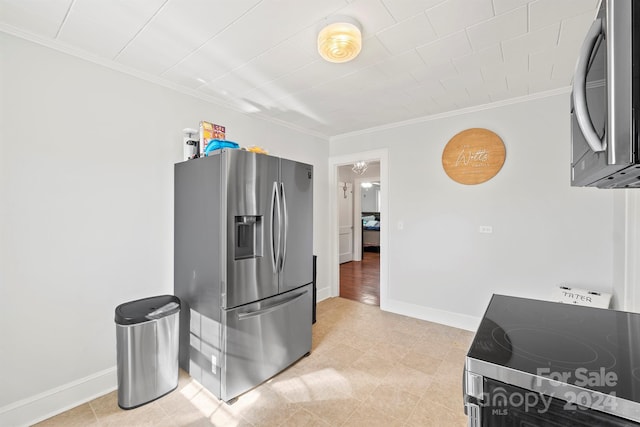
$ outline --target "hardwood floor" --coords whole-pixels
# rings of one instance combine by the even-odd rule
[[[376,252],[369,252],[363,252],[363,260],[344,263],[340,265],[340,297],[353,300],[372,305],[379,306],[380,304],[379,288],[380,280],[380,254]]]

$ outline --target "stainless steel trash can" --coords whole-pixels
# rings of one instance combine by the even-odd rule
[[[118,405],[124,409],[132,409],[156,399],[175,389],[178,383],[178,352],[180,299],[171,295],[163,295],[124,303],[118,306],[115,311],[117,351]]]

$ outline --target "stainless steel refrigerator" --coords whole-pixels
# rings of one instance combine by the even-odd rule
[[[174,289],[183,304],[180,322],[180,366],[217,397],[228,402],[283,370],[311,351],[313,258],[312,251],[312,202],[313,166],[299,162],[240,150],[224,149],[211,156],[175,164]]]

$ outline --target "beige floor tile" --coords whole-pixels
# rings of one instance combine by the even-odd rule
[[[226,408],[230,414],[232,414],[255,425],[268,427],[280,425],[295,412],[292,404],[269,386],[263,385],[252,390],[244,394],[232,405],[223,404],[220,408]]]
[[[207,421],[210,425],[224,427],[230,426],[237,427],[253,427],[254,425],[246,420],[240,415],[232,410],[229,406],[220,406],[208,419]]]
[[[428,392],[425,397],[430,396],[434,404],[438,404],[455,412],[462,411],[464,406],[463,400],[462,381],[462,369],[456,382],[455,378],[446,379],[436,378],[432,383]]]
[[[388,384],[392,384],[401,389],[419,397],[424,396],[429,390],[433,381],[434,381],[433,376],[401,364],[396,364],[382,381]]]
[[[329,331],[321,338],[317,339],[315,343],[315,350],[312,344],[312,352],[328,346],[334,346],[343,343],[348,342],[348,337],[347,332],[343,329],[336,328]]]
[[[281,424],[284,427],[292,426],[301,427],[331,427],[331,425],[317,416],[308,411],[303,409],[297,410],[288,418]]]
[[[113,392],[38,424],[45,426],[132,426],[177,427],[222,426],[226,427],[301,426],[316,427],[339,426],[463,426],[467,422],[463,412],[461,379],[465,355],[473,333],[382,311],[375,307],[340,298],[331,298],[318,303],[318,321],[313,327],[312,353],[267,382],[244,394],[232,406],[220,401],[184,372],[180,371],[178,388],[160,399],[132,410],[121,410],[117,404],[117,393]]]
[[[447,354],[451,349],[453,344],[453,340],[443,340],[440,336],[435,340],[428,334],[427,334],[414,341],[410,348],[412,351],[424,354],[433,358],[440,359],[444,359]]]
[[[442,358],[435,358],[428,355],[411,350],[400,360],[402,364],[409,367],[420,371],[427,374],[432,375],[436,373],[439,367],[442,362]]]
[[[350,398],[354,398],[361,401],[367,399],[368,397],[384,380],[369,373],[353,367],[349,367],[337,371],[341,378],[340,385],[340,392]]]
[[[98,425],[98,420],[93,411],[89,403],[86,403],[63,413],[36,424],[34,426],[43,427],[53,427],[58,426],[73,427],[96,426]]]
[[[328,357],[327,358],[328,354],[331,350],[332,346],[328,344],[323,344],[321,348],[312,353],[308,356],[300,359],[293,364],[290,369],[307,371],[311,370],[312,371],[319,368],[323,368],[332,365]]]
[[[384,378],[393,367],[393,363],[379,356],[379,352],[384,351],[381,349],[372,349],[362,355],[353,362],[351,366],[355,368],[379,378]]]
[[[269,386],[284,399],[291,403],[302,403],[312,401],[321,401],[337,399],[349,399],[353,398],[353,393],[349,381],[341,371],[333,367],[328,367],[302,373],[298,376],[286,379],[276,378],[271,382]]]
[[[347,341],[350,343],[348,344],[341,343],[330,347],[325,354],[328,359],[330,359],[332,366],[337,367],[347,367],[363,354],[363,350],[358,349],[351,346],[351,341]]]
[[[460,348],[462,347],[454,347],[450,348],[446,355],[446,360],[451,360],[456,362],[457,363],[463,363],[464,365],[464,360],[468,352],[468,347]]]
[[[121,426],[125,425],[138,426],[155,426],[160,424],[166,422],[167,415],[160,405],[158,401],[151,402],[133,409],[124,410],[118,407],[116,393],[114,392],[90,402],[90,403],[98,419],[100,426]]]
[[[362,331],[358,331],[346,330],[341,336],[342,342],[360,351],[361,352],[365,352],[379,344],[378,340],[368,332]]]
[[[438,369],[433,376],[442,382],[459,385],[463,374],[466,352],[466,351],[459,349],[453,349],[446,354]]]
[[[342,426],[349,427],[400,427],[404,425],[405,422],[395,419],[377,408],[367,405],[363,405],[355,410]]]
[[[449,348],[460,341],[461,337],[458,330],[453,331],[449,328],[441,325],[437,325],[429,329],[423,336],[425,340]]]
[[[405,426],[408,427],[463,427],[467,425],[467,420],[464,414],[463,408],[461,405],[458,411],[454,411],[431,401],[429,397],[424,397],[416,406],[415,410],[407,420]]]
[[[364,406],[375,408],[386,415],[401,421],[406,420],[411,414],[421,397],[419,397],[395,386],[390,384],[381,384],[374,390],[366,401]]]
[[[159,423],[159,425],[176,426],[209,426],[213,423],[208,419],[224,404],[209,393],[204,390],[189,399],[186,397],[190,394],[183,395],[177,390],[157,400],[157,404],[165,413],[167,417],[164,421],[168,421],[165,423]]]
[[[386,331],[388,332],[384,336],[384,341],[390,344],[402,346],[407,348],[411,348],[415,343],[417,341],[417,337],[406,332],[395,330]]]
[[[340,426],[344,424],[350,416],[361,403],[359,400],[353,398],[335,399],[330,398],[323,400],[317,400],[302,402],[299,406],[303,409],[315,415],[326,423],[332,426]]]
[[[178,386],[176,392],[182,395],[188,399],[190,399],[193,397],[203,389],[202,385],[196,382],[188,373],[181,369],[179,371],[179,379]]]
[[[181,412],[169,416],[168,418],[172,424],[169,424],[176,427],[187,426],[191,427],[204,426],[211,426],[213,423],[209,419],[198,412]]]
[[[394,344],[386,343],[388,342],[379,341],[370,351],[375,351],[375,355],[390,362],[395,365],[400,360],[407,355],[411,348],[402,345]]]

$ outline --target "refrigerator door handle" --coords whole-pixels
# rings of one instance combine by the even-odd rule
[[[276,272],[278,269],[279,258],[280,252],[280,227],[281,217],[280,210],[280,200],[279,198],[277,182],[274,181],[273,185],[271,203],[271,208],[272,218],[271,222],[272,254],[271,260],[272,260],[273,271]],[[274,232],[274,224],[276,214],[278,218],[278,233],[277,240]]]
[[[237,313],[238,320],[243,320],[263,315],[274,311],[278,309],[287,304],[291,303],[297,299],[301,297],[309,291],[306,290],[295,294],[287,298],[272,305],[262,308],[258,310],[241,313]]]
[[[287,248],[288,230],[288,209],[286,201],[284,182],[280,183],[282,202],[282,209],[284,221],[284,225],[282,228],[283,232],[282,241],[283,239],[282,249],[282,253],[280,265],[280,271],[283,271],[285,259],[286,259]]]

